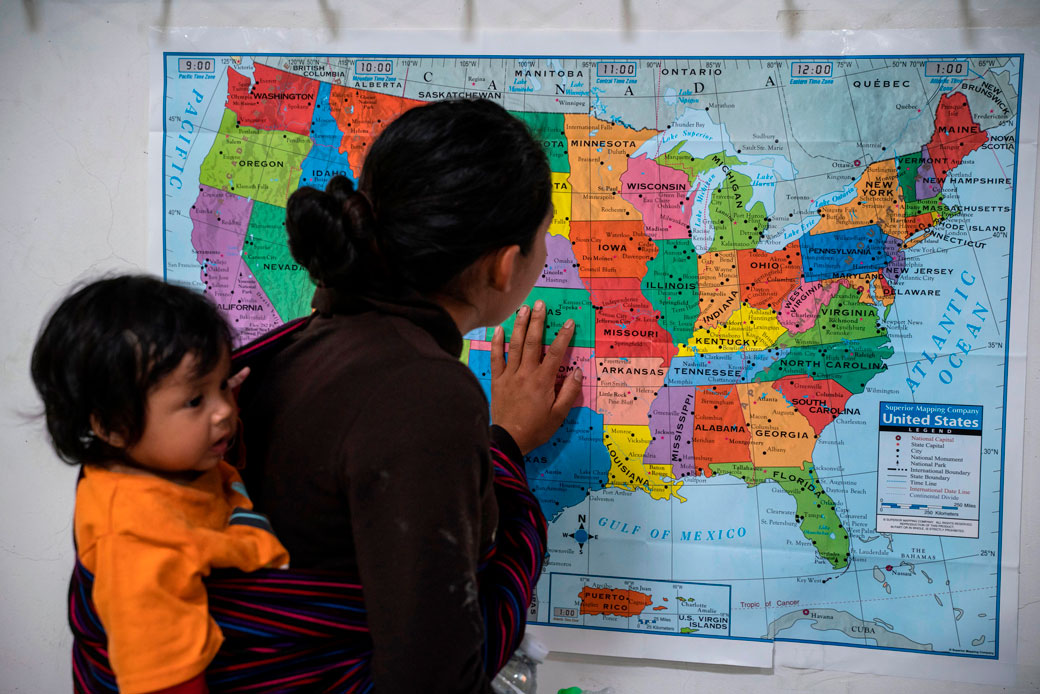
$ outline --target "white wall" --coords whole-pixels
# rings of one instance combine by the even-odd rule
[[[340,35],[358,28],[445,28],[465,32],[484,29],[587,29],[622,39],[631,30],[769,30],[794,34],[808,30],[955,27],[980,51],[1003,49],[987,43],[986,27],[1024,27],[1040,32],[1040,1],[979,0],[939,3],[926,0],[876,0],[866,3],[795,0],[729,0],[725,3],[639,0],[532,0],[501,2],[429,0],[282,1],[250,0],[135,2],[131,0],[80,2],[5,0],[0,4],[0,299],[4,328],[0,340],[0,450],[5,478],[0,489],[0,692],[62,692],[71,687],[64,599],[72,557],[70,526],[75,470],[55,461],[38,423],[25,418],[37,405],[27,374],[30,349],[44,314],[74,280],[109,270],[135,270],[145,263],[149,26],[334,27]],[[782,668],[759,670],[554,654],[541,669],[542,693],[575,684],[591,689],[611,685],[623,693],[715,691],[981,692],[993,689],[974,685]],[[1040,526],[1040,470],[1035,452],[1040,448],[1040,389],[1031,388],[1027,399],[1020,583],[1018,683],[1004,691],[1040,691],[1040,544],[1030,530]],[[1032,350],[1025,377],[1032,386],[1040,380],[1040,350]],[[1040,301],[1031,312],[1032,334],[1040,339]],[[1040,288],[1040,244],[1035,244],[1033,283]]]

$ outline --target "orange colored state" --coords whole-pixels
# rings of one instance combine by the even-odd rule
[[[906,238],[909,238],[920,231],[929,228],[935,224],[934,215],[930,212],[921,214],[905,218],[906,234]]]
[[[801,285],[803,269],[799,243],[795,241],[778,251],[770,253],[756,249],[739,250],[735,251],[737,255],[741,298],[753,308],[770,308],[779,311],[785,298]]]
[[[651,608],[655,611],[659,611],[668,609],[666,605],[660,605],[653,608]]]
[[[721,463],[750,462],[751,452],[749,447],[750,433],[746,424],[743,408],[735,385],[697,387],[694,408],[695,417],[692,438],[695,473],[707,477],[713,475],[709,465]]]
[[[754,467],[793,467],[804,468],[804,463],[812,460],[812,455],[818,436],[804,415],[789,405],[772,381],[736,385],[750,433],[750,445]]]
[[[226,107],[236,114],[238,124],[263,130],[281,130],[307,136],[310,131],[316,100],[320,85],[317,81],[270,67],[260,63],[254,63],[253,80],[228,67],[228,91]]]
[[[927,158],[932,165],[937,185],[941,190],[948,172],[960,165],[964,158],[987,141],[988,135],[973,120],[969,104],[964,93],[957,91],[940,98],[937,108],[935,121],[936,129],[931,140],[926,147]]]
[[[341,141],[339,153],[347,153],[351,169],[359,175],[366,154],[373,141],[384,128],[398,116],[410,109],[424,104],[425,102],[353,88],[332,85],[329,100],[331,114],[344,135]]]
[[[818,435],[841,414],[852,393],[831,379],[818,381],[805,376],[789,376],[775,382],[775,387],[793,408],[805,417],[809,424]]]
[[[853,289],[860,294],[858,302],[863,304],[874,305],[876,301],[874,296],[879,297],[884,303],[886,291],[890,294],[888,303],[892,303],[890,298],[894,297],[894,292],[885,280],[880,272],[873,272],[822,281],[825,286],[829,287],[835,284]]]
[[[660,133],[654,129],[634,130],[621,124],[609,123],[588,114],[564,114],[564,126],[570,170],[568,181],[572,187],[571,220],[578,220],[640,220],[642,216],[635,207],[621,197],[621,177],[628,168],[628,158],[646,141]]]
[[[585,585],[578,595],[580,602],[580,614],[597,615],[612,615],[622,617],[630,617],[640,615],[652,602],[652,596],[634,590],[622,589],[594,588]]]
[[[893,158],[869,165],[855,185],[858,195],[851,201],[843,205],[827,205],[819,209],[821,220],[810,230],[813,235],[877,224],[883,232],[900,239],[906,238],[905,215],[905,204],[902,189],[898,182],[896,162]]]
[[[697,258],[697,274],[699,285],[699,315],[693,329],[709,329],[725,324],[741,304],[740,287],[740,276],[737,251],[705,252]]]
[[[626,277],[643,279],[647,270],[647,263],[658,254],[658,247],[645,235],[641,220],[625,221],[570,221],[570,237],[575,258],[579,266],[579,274],[582,279],[597,277]]]
[[[908,250],[912,248],[919,243],[923,241],[933,235],[933,232],[927,232],[913,239],[906,241],[901,247],[903,251]]]

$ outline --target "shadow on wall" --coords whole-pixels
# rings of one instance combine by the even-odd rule
[[[793,38],[799,35],[807,18],[813,24],[810,12],[820,17],[822,10],[798,9],[795,0],[783,0],[783,8],[777,11],[776,23],[786,37]],[[957,23],[968,45],[975,46],[979,16],[977,10],[973,8],[971,0],[959,0],[958,4],[960,17]],[[325,25],[333,39],[338,38],[340,26],[340,13],[333,8],[329,0],[316,0]],[[620,0],[620,32],[630,38],[638,28],[632,0]],[[464,0],[460,21],[464,37],[472,38],[477,28],[476,0]],[[41,0],[22,0],[29,32],[35,32],[39,29]],[[160,31],[165,32],[170,28],[173,0],[161,0],[156,26]],[[813,29],[839,30],[853,28],[835,23],[831,27],[813,26]]]
[[[28,28],[30,32],[35,32],[38,27],[38,10],[36,0],[23,0],[23,6],[25,10]]]
[[[975,36],[973,11],[970,4],[970,0],[960,0],[961,22],[962,20],[964,38],[969,46],[975,46]]]
[[[340,28],[339,13],[333,9],[328,0],[316,0],[325,25],[329,30],[332,39],[336,39]],[[160,15],[156,23],[158,29],[165,33],[170,27],[172,0],[162,0],[161,4]],[[463,28],[467,35],[472,34],[474,23],[475,12],[474,8],[475,0],[465,0],[465,5],[463,13]],[[30,15],[30,23],[32,26],[35,18],[35,0],[23,0],[27,11]]]
[[[340,26],[339,13],[333,9],[328,0],[317,0],[320,12],[333,39],[337,38]],[[461,19],[463,35],[471,39],[476,29],[476,0],[465,0]],[[620,0],[621,32],[630,37],[635,31],[635,17],[632,7],[632,0]],[[161,0],[160,12],[155,26],[164,33],[171,27],[172,0]],[[36,0],[23,0],[29,28],[32,32],[37,29],[39,15]],[[794,8],[790,0],[785,0],[786,4]],[[793,8],[790,12],[798,13]]]
[[[810,13],[821,16],[821,10],[804,10],[797,7],[794,0],[783,0],[783,9],[779,10],[776,17],[777,23],[786,38],[796,38],[803,29],[803,20],[808,18],[810,23],[813,23]],[[974,46],[976,42],[976,29],[979,25],[976,11],[972,7],[971,0],[958,0],[960,18],[956,25],[962,31],[964,39],[969,46]],[[854,28],[847,26],[843,26],[835,22],[832,26],[812,26],[813,30],[840,30]],[[815,24],[820,24],[819,19]]]

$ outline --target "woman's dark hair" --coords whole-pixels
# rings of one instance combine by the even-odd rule
[[[551,180],[548,162],[541,146],[524,123],[499,106],[486,100],[440,101],[409,110],[390,124],[376,139],[366,156],[356,192],[350,180],[339,175],[330,181],[325,192],[302,187],[291,195],[286,206],[289,246],[295,260],[307,268],[315,282],[325,286],[349,288],[388,282],[405,284],[423,294],[456,290],[452,285],[467,268],[490,251],[517,244],[526,254],[551,206]]]
[[[231,331],[213,303],[200,293],[147,276],[120,276],[90,283],[64,299],[46,322],[36,342],[31,359],[31,376],[43,402],[47,428],[57,454],[68,463],[103,463],[122,458],[122,453],[93,434],[91,416],[103,431],[119,434],[129,447],[141,439],[145,422],[147,394],[162,378],[174,371],[188,353],[196,358],[195,371],[201,375],[213,370],[231,344]]]

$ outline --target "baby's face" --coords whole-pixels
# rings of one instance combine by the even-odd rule
[[[215,368],[204,374],[196,373],[196,355],[187,354],[176,369],[161,380],[148,392],[144,432],[137,443],[127,448],[126,452],[135,463],[158,474],[209,470],[215,466],[225,454],[237,424],[237,407],[228,382],[230,371],[230,356],[226,351]]]

